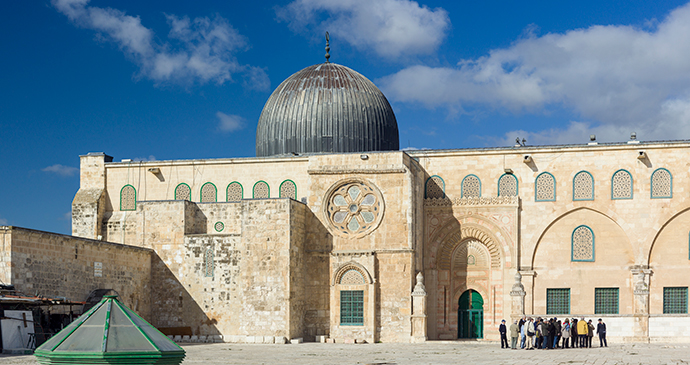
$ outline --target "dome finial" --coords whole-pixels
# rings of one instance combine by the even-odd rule
[[[326,59],[326,63],[329,63],[330,54],[329,53],[330,49],[329,42],[329,33],[327,30],[325,34],[326,41],[326,45],[325,49],[326,51],[325,57]]]

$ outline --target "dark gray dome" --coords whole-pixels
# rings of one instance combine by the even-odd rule
[[[390,105],[381,91],[368,79],[350,68],[332,63],[324,63],[308,67],[294,74],[281,83],[271,95],[265,105],[258,122],[256,144],[256,153],[258,157],[295,153],[313,153],[383,151],[399,149],[399,138],[396,118]]]

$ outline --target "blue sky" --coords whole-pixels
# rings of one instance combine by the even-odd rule
[[[623,141],[635,130],[641,140],[690,139],[690,5],[682,1],[498,1],[312,0],[244,2],[204,1],[7,0],[0,3],[0,81],[1,171],[0,223],[69,234],[71,201],[78,188],[78,155],[101,151],[120,159],[154,160],[254,156],[255,127],[264,103],[276,85],[296,71],[324,60],[324,31],[331,33],[331,61],[351,67],[375,82],[390,100],[399,123],[401,148],[460,148],[510,145],[517,135],[531,144],[584,143],[592,133],[604,142]]]

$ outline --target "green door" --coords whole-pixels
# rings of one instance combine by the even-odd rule
[[[477,292],[471,289],[464,292],[459,299],[458,322],[458,338],[483,338],[483,297]]]

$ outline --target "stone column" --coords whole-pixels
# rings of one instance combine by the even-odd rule
[[[653,272],[645,266],[637,266],[630,271],[633,276],[634,288],[634,299],[633,308],[634,322],[633,337],[631,340],[635,342],[649,342],[649,287],[650,277]]]
[[[427,294],[423,282],[424,278],[421,272],[419,272],[416,277],[416,284],[412,293],[411,292],[412,300],[412,309],[413,309],[411,318],[412,330],[411,342],[414,343],[425,342],[427,339],[427,319],[426,310]]]
[[[512,302],[511,315],[510,317],[512,321],[517,320],[521,318],[525,315],[525,297],[526,293],[523,286],[521,282],[522,277],[521,272],[517,271],[514,277],[515,281],[512,287],[510,294],[512,298]]]

